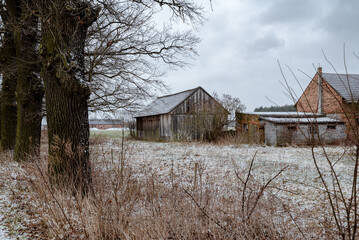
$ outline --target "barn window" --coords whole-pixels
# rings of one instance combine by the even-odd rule
[[[243,124],[242,126],[244,131],[247,132],[248,132],[248,125],[247,124]]]
[[[186,109],[188,113],[190,110],[190,105],[188,101],[186,103]]]
[[[327,125],[327,129],[330,130],[335,130],[336,129],[336,125]]]
[[[297,130],[297,126],[296,125],[292,125],[287,127],[288,129],[289,130],[293,130],[291,131]]]

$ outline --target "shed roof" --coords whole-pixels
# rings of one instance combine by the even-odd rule
[[[322,73],[322,78],[327,82],[343,97],[345,101],[350,102],[355,101],[353,102],[358,102],[359,94],[359,75],[357,74],[348,74],[326,73]]]
[[[256,115],[260,117],[264,117],[281,118],[300,118],[317,117],[322,117],[326,115],[322,114],[309,112],[243,112],[243,114],[254,115]]]
[[[327,117],[323,117],[313,118],[310,117],[306,118],[284,118],[266,117],[261,117],[260,120],[268,121],[274,123],[280,124],[291,123],[308,124],[312,123],[323,124],[329,123],[336,124],[344,124],[344,122],[342,121]]]
[[[151,103],[145,107],[142,111],[138,113],[135,117],[141,117],[158,115],[162,114],[166,114],[170,112],[187,98],[193,94],[197,89],[201,88],[202,87],[199,87],[192,89],[173,94],[160,97],[159,97]]]

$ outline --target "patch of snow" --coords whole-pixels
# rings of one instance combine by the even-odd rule
[[[126,131],[131,129],[128,128],[110,128],[106,129],[102,129],[105,130],[110,130],[113,131],[111,130],[122,131]]]
[[[201,176],[202,186],[209,184],[215,184],[207,187],[214,187],[222,194],[229,194],[236,197],[236,186],[240,184],[234,170],[238,171],[242,176],[246,176],[251,160],[255,156],[252,176],[259,182],[266,182],[278,173],[283,168],[288,167],[276,180],[271,183],[271,189],[275,189],[275,195],[291,208],[296,209],[304,216],[308,216],[306,224],[317,221],[328,213],[326,196],[323,192],[324,188],[317,173],[312,156],[311,147],[278,147],[259,145],[236,145],[222,146],[198,143],[183,143],[169,142],[165,143],[134,141],[128,141],[126,150],[128,154],[128,163],[137,179],[143,179],[147,176],[154,175],[163,183],[170,183],[172,178],[181,183],[183,187],[193,187],[194,169],[197,164]],[[335,167],[342,185],[343,191],[349,198],[351,188],[353,163],[349,148],[332,146],[325,147],[326,155],[321,148],[315,148],[314,151],[318,164],[323,171],[326,180],[331,184],[330,168],[327,164],[326,154],[336,163]],[[92,150],[99,152],[102,148],[106,151],[103,156],[111,159],[111,148],[113,153],[113,160],[119,159],[121,152],[121,144],[111,141],[96,146],[92,146]]]
[[[30,220],[25,217],[26,213],[23,213],[21,207],[11,198],[18,190],[16,186],[18,183],[17,178],[23,173],[21,168],[17,162],[1,162],[0,169],[0,230],[0,239],[6,239],[10,240],[17,239],[29,239],[29,237],[25,231],[26,227],[25,224]],[[25,192],[20,193],[25,195]]]
[[[102,129],[94,128],[90,128],[91,131],[127,131],[131,129],[128,128],[112,128]]]

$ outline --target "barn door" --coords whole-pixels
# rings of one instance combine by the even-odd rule
[[[259,127],[259,143],[261,144],[265,142],[265,133],[264,124],[260,124]]]

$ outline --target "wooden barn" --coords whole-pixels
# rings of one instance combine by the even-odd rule
[[[167,140],[211,140],[212,137],[223,129],[227,123],[228,116],[229,112],[222,106],[208,93],[201,87],[196,88],[173,94],[160,97],[151,103],[142,111],[135,116],[136,120],[137,137],[143,139],[158,140],[162,139]]]

